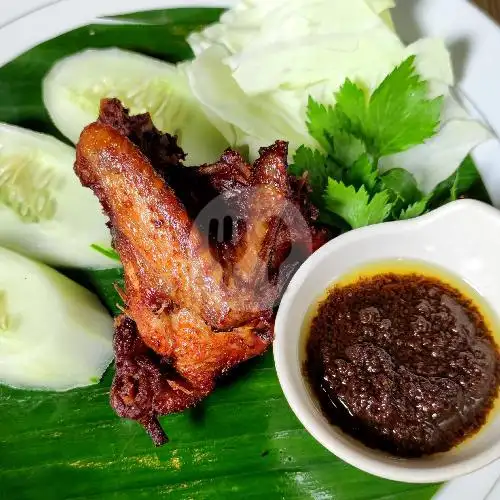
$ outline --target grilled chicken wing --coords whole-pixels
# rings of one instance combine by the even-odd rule
[[[290,177],[287,172],[287,144],[281,141],[261,150],[261,158],[253,165],[248,165],[238,153],[228,149],[217,163],[196,168],[183,168],[184,154],[172,136],[159,133],[147,115],[131,117],[117,100],[103,100],[99,120],[84,129],[78,144],[75,170],[83,185],[91,188],[98,197],[110,221],[114,246],[121,258],[125,272],[124,314],[116,320],[115,340],[116,372],[110,400],[118,415],[140,421],[158,444],[164,444],[166,437],[157,420],[158,416],[183,410],[197,403],[212,391],[218,378],[239,363],[263,353],[272,342],[274,309],[287,281],[300,262],[327,239],[328,235],[313,225],[318,212],[306,201],[307,181]]]

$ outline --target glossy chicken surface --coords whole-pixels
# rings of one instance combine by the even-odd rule
[[[238,364],[264,352],[272,342],[274,311],[288,280],[303,260],[327,239],[327,234],[313,225],[318,212],[305,201],[308,187],[305,179],[293,179],[287,172],[287,144],[281,141],[261,150],[261,157],[251,166],[238,153],[228,149],[217,163],[196,168],[182,167],[184,154],[172,136],[160,133],[153,125],[148,115],[130,117],[118,100],[102,100],[99,120],[84,129],[78,144],[75,170],[83,185],[94,190],[108,216],[114,245],[122,260],[125,275],[124,314],[115,321],[116,374],[111,395],[112,405],[120,416],[137,420],[143,424],[158,446],[166,441],[166,436],[158,422],[158,416],[181,411],[197,403],[214,389],[217,378]]]

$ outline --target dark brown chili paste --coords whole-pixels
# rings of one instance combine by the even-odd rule
[[[335,287],[320,306],[312,322],[306,349],[305,371],[326,415],[332,423],[371,447],[381,449],[402,457],[415,457],[449,450],[483,425],[496,397],[500,378],[500,358],[494,340],[477,307],[457,290],[437,279],[416,274],[395,274],[389,273],[362,279],[352,285]]]

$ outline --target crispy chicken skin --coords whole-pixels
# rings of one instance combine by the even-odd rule
[[[77,150],[77,172],[84,186],[91,187],[100,200],[113,228],[134,243],[135,250],[158,282],[158,287],[164,290],[176,303],[188,306],[218,328],[223,328],[228,322],[232,306],[229,295],[222,285],[222,267],[212,257],[211,253],[182,205],[172,190],[154,170],[148,160],[135,145],[110,126],[96,122],[85,129],[80,139]]]
[[[126,291],[124,297],[126,312],[116,320],[115,338],[116,374],[111,393],[112,405],[120,416],[137,420],[143,424],[158,446],[166,442],[166,437],[158,422],[157,416],[181,411],[196,404],[214,389],[217,377],[244,361],[265,352],[272,339],[272,318],[260,318],[227,332],[216,332],[200,317],[187,308],[179,307],[166,294],[152,286],[147,273],[134,256],[133,247],[122,237],[114,233],[115,248],[120,253],[124,267]]]
[[[291,274],[311,252],[326,241],[328,235],[313,225],[318,212],[307,202],[307,181],[290,177],[287,172],[287,144],[281,141],[261,150],[261,157],[251,166],[236,152],[227,150],[216,164],[192,168],[182,167],[183,154],[174,137],[158,132],[147,115],[131,117],[118,100],[102,100],[100,118],[83,131],[77,147],[75,170],[83,185],[93,190],[108,216],[114,246],[124,265],[125,290],[121,292],[125,312],[115,322],[116,373],[111,393],[112,405],[120,416],[137,420],[146,428],[158,446],[167,441],[157,416],[181,411],[197,403],[214,389],[217,378],[238,364],[266,351],[273,339],[274,309]],[[229,235],[221,233],[228,216],[230,223]]]
[[[246,234],[244,258],[240,261],[230,279],[224,280],[224,268],[213,256],[206,239],[192,222],[186,210],[173,191],[154,170],[149,161],[128,139],[107,124],[95,123],[85,129],[78,144],[76,170],[84,186],[91,187],[101,202],[113,228],[134,244],[136,253],[159,281],[159,287],[178,304],[187,307],[201,316],[216,329],[233,328],[257,317],[276,302],[277,296],[271,297],[255,293],[255,287],[261,273],[267,273],[267,257],[261,251],[271,252],[271,245],[264,245],[264,241],[273,239],[277,230],[271,217],[279,218],[287,195],[269,172],[273,168],[285,170],[286,147],[282,142],[265,149],[255,169],[254,177],[260,188],[242,193],[239,203],[253,211]]]

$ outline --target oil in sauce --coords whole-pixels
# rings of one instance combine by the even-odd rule
[[[416,457],[449,450],[480,429],[484,424],[497,396],[500,379],[500,355],[492,333],[497,328],[491,310],[464,282],[439,269],[415,262],[397,261],[374,264],[342,279],[328,291],[312,313],[306,336],[304,371],[325,415],[332,423],[369,446],[403,457]]]

